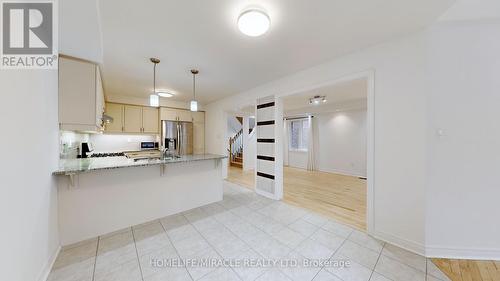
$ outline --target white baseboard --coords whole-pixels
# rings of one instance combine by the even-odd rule
[[[391,234],[386,233],[378,231],[373,232],[375,233],[369,233],[372,235],[376,238],[383,241],[394,245],[404,249],[422,256],[425,256],[425,248],[424,244],[398,237]]]
[[[47,280],[50,273],[56,260],[58,255],[61,250],[61,246],[58,246],[58,247],[55,252],[52,256],[47,262],[39,275],[40,276],[36,279],[39,281],[45,281]]]
[[[427,246],[426,249],[426,257],[438,258],[459,259],[486,260],[500,260],[500,249],[491,249],[469,248],[454,248],[435,246]]]
[[[413,241],[401,238],[390,234],[378,231],[374,231],[376,232],[371,234],[376,238],[414,253],[430,258],[464,259],[475,260],[500,260],[500,249],[491,249],[469,248],[454,248],[435,246],[424,246],[423,244]]]
[[[325,172],[330,173],[343,175],[355,177],[360,177],[364,178],[368,177],[366,175],[362,175],[354,173],[348,171],[333,169],[327,169],[329,170],[318,168],[317,171]]]

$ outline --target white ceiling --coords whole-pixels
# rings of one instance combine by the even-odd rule
[[[445,21],[453,21],[476,20],[487,20],[496,19],[500,18],[500,1],[496,0],[457,0],[438,20]]]
[[[366,100],[367,96],[367,80],[363,78],[334,84],[316,89],[285,97],[283,100],[284,111],[288,113],[294,113],[315,112],[319,109],[342,109],[342,106],[347,105],[358,104],[358,102]],[[327,101],[318,105],[309,105],[309,99],[316,95],[325,96]],[[364,105],[366,102],[362,102]]]
[[[200,70],[197,80],[197,94],[202,104],[253,88],[262,84],[324,62],[328,60],[416,30],[431,23],[450,6],[453,0],[278,0],[271,1],[259,0],[252,1],[236,0],[151,0],[147,1],[117,0],[101,0],[99,4],[103,38],[103,71],[106,94],[146,97],[152,92],[152,65],[148,59],[154,55],[162,60],[157,69],[157,88],[172,90],[176,96],[170,99],[182,101],[190,100],[192,93],[192,77],[188,70],[195,67]],[[267,34],[257,38],[247,37],[237,30],[236,20],[241,11],[254,5],[267,11],[271,19],[271,27]]]

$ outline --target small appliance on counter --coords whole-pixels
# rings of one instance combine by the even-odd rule
[[[87,153],[89,153],[93,151],[93,148],[91,143],[83,142],[81,144],[81,148],[80,150],[81,154],[76,157],[79,158],[86,158],[88,157]]]
[[[158,142],[148,141],[146,142],[141,142],[141,150],[158,150],[159,148],[159,144]]]

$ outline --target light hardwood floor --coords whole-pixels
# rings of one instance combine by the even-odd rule
[[[233,183],[252,189],[254,189],[255,179],[254,170],[245,171],[241,168],[236,167],[232,166],[228,166],[228,177],[226,180]]]
[[[284,167],[284,201],[294,205],[320,213],[324,215],[362,230],[366,230],[366,181],[355,177],[316,171],[310,171],[288,167]],[[244,171],[240,168],[233,167],[229,167],[228,174],[228,181],[254,189],[254,171]]]
[[[432,259],[433,263],[442,271],[453,281],[500,281],[500,261],[480,261],[472,260],[440,259]]]
[[[362,230],[366,230],[366,181],[355,177],[316,171],[310,171],[288,167],[284,167],[284,201],[319,213]]]

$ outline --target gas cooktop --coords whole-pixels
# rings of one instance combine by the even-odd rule
[[[124,156],[126,155],[122,152],[116,152],[112,153],[94,153],[88,157],[94,158],[101,157],[113,157]]]

